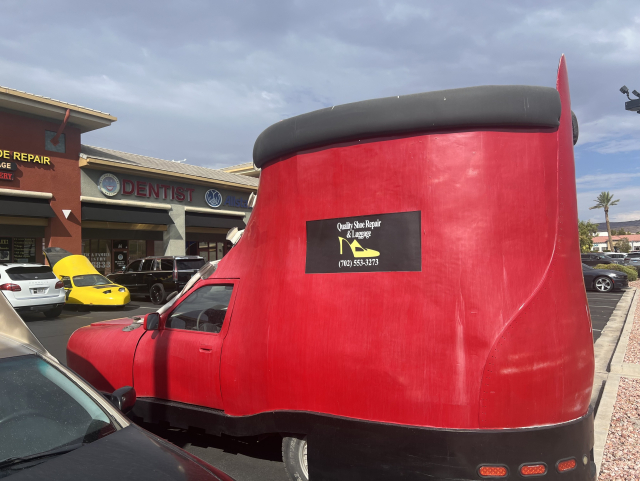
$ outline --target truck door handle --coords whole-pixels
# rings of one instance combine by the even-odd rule
[[[200,352],[203,352],[208,353],[212,351],[212,348],[209,346],[200,346]]]

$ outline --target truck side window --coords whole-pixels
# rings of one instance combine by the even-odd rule
[[[149,271],[153,270],[153,267],[154,259],[145,259],[142,264],[141,271]]]
[[[207,285],[196,290],[177,306],[170,316],[166,323],[166,328],[215,333],[219,333],[222,327],[230,301],[233,289],[233,285]]]
[[[136,260],[129,264],[129,265],[126,270],[126,272],[137,272],[139,269],[142,262],[142,260]]]
[[[160,262],[162,271],[173,271],[173,259],[161,259]]]

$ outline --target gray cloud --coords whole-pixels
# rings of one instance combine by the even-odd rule
[[[291,0],[229,2],[215,1],[128,1],[93,2],[4,0],[0,20],[0,84],[106,111],[120,117],[112,127],[85,135],[85,143],[171,159],[187,158],[190,163],[215,167],[250,161],[253,142],[262,129],[281,119],[323,107],[370,98],[481,84],[527,84],[553,86],[559,54],[567,54],[572,92],[572,103],[583,127],[581,145],[604,154],[637,150],[640,140],[639,119],[623,111],[624,98],[617,90],[624,82],[634,89],[640,60],[640,18],[635,1],[597,1],[445,2],[361,0],[312,2]]]

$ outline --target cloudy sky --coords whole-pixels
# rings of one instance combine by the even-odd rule
[[[609,190],[622,200],[611,212],[612,220],[640,220],[640,115],[625,111],[621,84],[640,91],[640,11],[637,1],[448,1],[322,0],[154,1],[78,1],[0,0],[0,85],[18,89],[108,112],[120,119],[110,127],[83,136],[83,143],[217,168],[250,161],[253,143],[260,131],[281,119],[336,104],[378,97],[485,84],[528,84],[554,87],[558,60],[562,52],[567,56],[573,104],[582,132],[576,153],[579,217],[600,221],[604,213],[587,209],[600,191]]]

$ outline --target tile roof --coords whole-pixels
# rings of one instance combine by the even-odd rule
[[[94,146],[81,145],[81,157],[99,159],[142,168],[154,169],[167,172],[194,176],[215,181],[221,181],[244,185],[257,188],[259,180],[256,178],[225,172],[221,170],[192,165],[135,154],[128,153]]]
[[[224,169],[222,170],[226,170],[245,169],[254,168],[254,166],[253,162],[249,162],[247,163],[243,163],[230,166],[222,168]]]
[[[628,239],[630,241],[640,241],[640,235],[638,234],[634,234],[632,235],[612,235],[612,240],[615,241],[619,240],[624,237]],[[607,236],[597,236],[592,238],[593,242],[596,243],[606,243],[608,238]]]
[[[14,93],[21,94],[31,97],[35,97],[44,101],[53,102],[66,105],[70,108],[74,108],[79,109],[90,111],[99,114],[110,116],[111,114],[97,110],[58,100],[44,96],[6,87],[0,85],[0,89],[3,93],[12,94]]]

